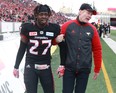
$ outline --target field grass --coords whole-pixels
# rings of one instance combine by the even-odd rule
[[[102,71],[101,71],[100,75],[97,80],[93,80],[92,77],[93,79],[93,68],[92,70],[92,74],[91,72],[89,80],[86,93],[107,93],[106,85],[104,79],[104,77]],[[55,93],[62,93],[62,78],[58,78],[56,74],[56,70],[58,66],[60,61],[59,58],[59,52],[58,54],[59,49],[57,49],[53,55],[52,62],[53,71],[55,82]]]
[[[103,52],[103,61],[108,75],[110,80],[113,91],[113,93],[116,93],[116,75],[115,70],[116,72],[115,68],[116,70],[116,54],[114,54],[114,53],[102,39],[101,40]],[[102,70],[101,71],[99,77],[98,76],[97,80],[94,80],[92,79],[93,75],[93,68],[92,66],[92,70],[90,75],[88,84],[87,88],[86,93],[108,93],[108,91],[106,85],[106,84]],[[55,89],[55,93],[62,93],[62,78],[58,78],[57,73],[56,75],[56,71],[60,63],[59,53],[59,49],[58,47],[54,53],[53,52],[52,59],[52,69],[54,77]],[[43,93],[41,86],[42,85],[39,85],[39,89],[38,93]],[[112,35],[112,33],[116,33],[112,31],[111,34]],[[113,36],[116,36],[116,34],[114,35]]]
[[[110,46],[106,46],[108,45],[102,40],[101,39],[103,51],[103,59],[105,66],[106,69],[110,79],[111,83],[114,93],[116,93],[116,71],[115,73],[116,69],[115,71],[116,67],[116,54],[108,47]]]
[[[115,41],[116,41],[116,30],[111,30],[110,37],[111,38]]]
[[[106,87],[103,75],[102,71],[101,70],[100,77],[99,76],[97,80],[93,80],[92,78],[93,74],[93,71],[90,75],[88,86],[89,85],[87,88],[87,92],[85,93],[107,93],[107,90],[105,89]],[[56,68],[58,67],[60,61],[59,60],[59,54],[58,53],[59,49],[58,48],[54,54],[53,55],[52,63],[53,61],[52,65],[55,79],[54,77],[55,81],[56,92],[54,93],[62,93],[62,78],[59,79],[56,74],[55,71],[56,73]],[[101,84],[102,81],[102,86],[100,86]],[[57,66],[57,67],[53,67],[56,66]]]

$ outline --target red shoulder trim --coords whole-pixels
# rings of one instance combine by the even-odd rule
[[[64,34],[65,36],[66,30],[69,25],[70,24],[74,22],[75,22],[75,20],[71,20],[66,22],[62,25],[61,30],[61,34]]]

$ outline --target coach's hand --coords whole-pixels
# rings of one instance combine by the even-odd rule
[[[57,73],[59,78],[63,76],[64,75],[65,67],[62,65],[60,65],[57,70]]]
[[[13,73],[13,75],[17,78],[19,78],[19,70],[14,68]]]
[[[93,79],[96,80],[99,75],[99,73],[94,73]]]

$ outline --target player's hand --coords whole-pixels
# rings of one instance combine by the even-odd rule
[[[62,65],[60,65],[57,70],[57,73],[59,78],[63,76],[64,75],[65,67]]]
[[[19,70],[14,68],[13,73],[13,75],[17,78],[19,78]]]
[[[64,38],[64,34],[61,34],[56,37],[56,42],[58,43],[62,42]]]
[[[99,73],[94,73],[93,79],[96,80],[99,75]]]

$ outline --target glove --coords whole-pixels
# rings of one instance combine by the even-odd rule
[[[60,65],[57,70],[57,73],[59,78],[63,76],[64,75],[65,67],[62,65]]]
[[[19,78],[19,70],[14,68],[13,73],[13,75],[17,78]]]

